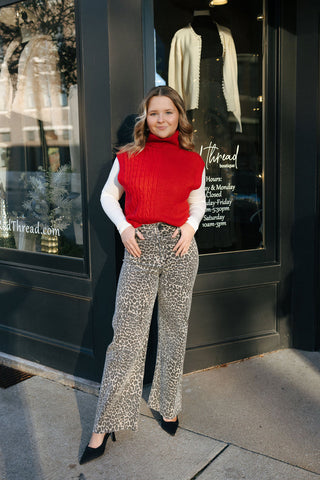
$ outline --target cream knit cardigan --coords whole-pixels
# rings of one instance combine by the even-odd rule
[[[186,109],[189,110],[198,108],[199,102],[200,76],[200,64],[202,44],[202,40],[189,23],[189,25],[177,31],[172,39],[169,60],[168,84],[177,91],[184,100]],[[238,80],[237,57],[234,43],[231,32],[229,29],[216,23],[223,48],[223,90],[227,106],[227,110],[233,113],[237,121],[237,131],[242,133],[241,114],[238,86]]]

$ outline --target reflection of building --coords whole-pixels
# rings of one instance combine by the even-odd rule
[[[1,148],[5,149],[10,148],[13,146],[19,146],[36,147],[41,145],[40,128],[39,124],[34,117],[25,115],[21,119],[21,115],[13,113],[11,115],[11,122],[6,113],[0,112],[0,130]],[[50,124],[46,125],[44,122],[43,128],[48,146],[57,147],[62,146],[69,147],[70,139],[72,132],[73,126],[68,123],[69,113],[69,106],[61,107],[61,124]]]
[[[254,206],[261,201],[263,236],[263,244],[226,252],[210,253],[201,256],[191,316],[185,370],[191,371],[289,346],[313,349],[319,348],[319,315],[317,293],[319,286],[318,247],[319,241],[318,124],[318,21],[320,10],[319,1],[296,2],[265,0],[265,23],[261,22],[262,2],[229,0],[228,5],[214,10],[220,21],[231,29],[237,50],[242,125],[244,132],[237,138],[240,148],[237,181],[238,214],[243,220],[243,232],[262,228]],[[50,255],[0,248],[2,302],[0,325],[0,350],[14,356],[24,358],[83,377],[98,380],[101,374],[105,348],[112,338],[111,324],[116,280],[121,260],[121,243],[100,208],[99,195],[113,160],[112,149],[127,117],[135,115],[142,93],[154,84],[154,28],[160,40],[157,55],[163,54],[163,61],[157,63],[157,70],[162,79],[167,80],[168,58],[171,39],[176,31],[188,24],[192,15],[182,6],[204,3],[197,0],[134,2],[94,0],[82,3],[79,18],[78,56],[81,60],[79,87],[79,113],[81,137],[82,185],[85,189],[83,207],[84,253],[77,257],[70,251],[65,255]],[[40,127],[31,118],[25,117],[23,127],[9,125],[6,117],[0,114],[0,179],[8,165],[6,153],[14,141],[29,148],[38,146]],[[44,123],[43,128],[51,147],[69,148],[72,123],[69,99],[62,108],[61,122],[52,127]],[[152,327],[150,357],[147,375],[152,369],[150,365],[155,348],[155,335]],[[253,190],[253,183],[261,188],[256,195]]]

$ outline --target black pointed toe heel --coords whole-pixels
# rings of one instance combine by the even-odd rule
[[[177,420],[173,422],[168,422],[161,418],[161,428],[166,431],[166,432],[172,436],[174,436],[176,433],[179,423],[178,417],[177,416]]]
[[[110,435],[113,442],[117,441],[116,440],[115,433],[113,432],[108,432],[110,433],[106,433],[102,443],[99,447],[95,448],[89,447],[89,445],[86,447],[79,462],[80,464],[81,465],[89,462],[103,455],[105,450],[106,444],[109,437]]]

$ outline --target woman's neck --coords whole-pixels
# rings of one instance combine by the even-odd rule
[[[199,16],[210,16],[210,11],[208,10],[194,10],[193,15],[194,17]]]

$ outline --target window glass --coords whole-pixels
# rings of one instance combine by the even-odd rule
[[[184,100],[190,122],[193,124],[195,149],[203,158],[206,170],[206,192],[207,210],[196,235],[200,254],[263,248],[263,167],[262,144],[263,96],[263,0],[247,0],[243,3],[236,0],[223,1],[183,0],[154,0],[155,50],[155,85],[169,85],[177,90]]]
[[[0,247],[76,257],[83,257],[83,241],[81,195],[77,75],[74,5],[72,0],[31,0],[0,8]]]

